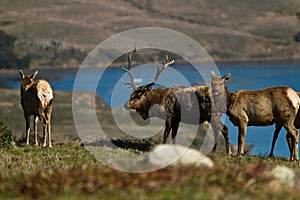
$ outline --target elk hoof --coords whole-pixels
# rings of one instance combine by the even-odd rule
[[[271,158],[275,158],[274,154],[271,154],[267,157]]]
[[[227,154],[228,156],[232,156],[233,155],[232,152],[228,152]]]
[[[294,158],[293,161],[298,162],[300,160],[298,158]]]
[[[235,156],[239,158],[243,157],[244,154],[240,153],[239,153]]]

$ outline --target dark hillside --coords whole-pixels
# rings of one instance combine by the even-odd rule
[[[274,0],[256,1],[258,0],[242,1],[233,0],[225,1],[187,0],[176,2],[169,0],[155,0],[151,1],[133,0],[101,1],[89,0],[43,1],[39,0],[17,1],[2,0],[0,11],[0,29],[18,38],[16,42],[16,50],[20,54],[38,52],[48,47],[53,47],[53,42],[63,49],[74,48],[69,60],[43,62],[37,58],[42,56],[33,57],[33,64],[53,65],[57,67],[78,65],[84,56],[79,52],[74,53],[75,49],[87,52],[100,42],[112,35],[133,28],[149,26],[155,26],[173,29],[186,34],[196,40],[205,47],[215,60],[241,61],[246,60],[300,59],[299,43],[294,41],[294,37],[300,30],[300,2],[296,0],[288,0],[284,1]]]

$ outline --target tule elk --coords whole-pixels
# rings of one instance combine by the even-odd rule
[[[228,134],[228,128],[221,121],[221,114],[217,113],[212,113],[212,104],[210,94],[210,87],[204,86],[185,87],[179,86],[175,86],[168,88],[164,88],[160,87],[156,88],[152,87],[156,82],[162,71],[175,61],[169,61],[167,55],[162,66],[157,63],[157,72],[153,81],[145,86],[136,86],[134,83],[134,79],[130,71],[132,55],[138,50],[134,49],[133,51],[128,52],[128,68],[122,68],[129,76],[132,82],[128,83],[122,82],[133,89],[129,99],[124,106],[125,108],[134,110],[145,120],[151,117],[149,115],[165,119],[165,127],[163,137],[163,143],[166,143],[171,131],[172,135],[172,142],[175,143],[175,137],[176,137],[180,122],[199,125],[206,121],[211,123],[215,136],[215,145],[213,151],[215,151],[219,137],[221,131],[226,141],[226,150],[227,154],[231,154],[231,149]]]
[[[273,153],[276,141],[277,141],[279,133],[282,127],[283,126],[276,126],[276,129],[273,136],[271,150],[269,156],[270,157],[274,157],[274,153]],[[298,130],[300,127],[300,114],[299,109],[296,117],[294,121],[294,125]],[[291,141],[292,143],[291,134],[290,136],[287,132],[286,138],[288,142],[288,146],[291,154],[292,151],[292,146]],[[299,97],[300,97],[300,93],[298,92],[296,92]]]
[[[244,151],[244,143],[247,126],[267,126],[275,124],[276,128],[274,135],[277,135],[282,125],[287,131],[287,141],[290,148],[290,160],[298,160],[298,132],[294,125],[294,121],[298,111],[300,103],[300,98],[294,90],[288,87],[283,86],[251,91],[252,90],[242,90],[230,93],[224,83],[231,78],[229,73],[223,77],[217,77],[213,71],[211,73],[212,82],[211,82],[214,101],[217,110],[228,115],[233,125],[238,126],[238,150],[237,155],[243,155]]]
[[[53,91],[51,85],[47,81],[42,79],[34,81],[34,79],[38,73],[38,71],[31,75],[24,75],[23,71],[20,68],[19,72],[22,79],[20,90],[21,98],[21,103],[24,113],[26,124],[26,145],[29,145],[30,129],[30,116],[33,115],[34,117],[34,125],[35,145],[38,145],[37,132],[37,123],[39,119],[42,121],[43,129],[43,147],[46,147],[47,143],[47,138],[46,131],[48,135],[49,147],[52,147],[51,142],[51,125],[50,125],[52,109],[53,97]]]

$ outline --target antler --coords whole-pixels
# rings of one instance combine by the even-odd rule
[[[135,46],[134,50],[128,52],[127,58],[128,60],[128,66],[127,70],[125,67],[122,67],[122,68],[129,76],[131,80],[130,84],[129,82],[126,82],[122,80],[120,81],[124,84],[129,86],[127,87],[130,87],[134,89],[137,89],[137,87],[134,83],[134,79],[132,75],[130,70],[131,66],[131,62],[133,54],[137,52],[138,51]]]
[[[155,77],[153,81],[152,79],[152,83],[155,84],[159,77],[162,71],[168,67],[170,65],[174,63],[174,59],[171,61],[169,61],[169,59],[167,55],[165,55],[165,60],[163,61],[163,65],[161,68],[160,65],[157,61],[156,65],[157,63],[157,72]]]

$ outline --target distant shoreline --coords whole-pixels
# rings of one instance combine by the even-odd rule
[[[50,81],[54,81],[63,79],[66,75],[70,74],[75,73],[81,68],[79,67],[56,68],[50,67],[43,67],[39,68],[34,68],[24,69],[25,73],[30,74],[36,70],[40,71],[38,77],[46,79]],[[282,64],[286,63],[291,64],[296,63],[294,64],[299,64],[300,60],[298,59],[278,59],[276,60],[272,59],[250,60],[244,61],[240,60],[236,60],[228,59],[230,60],[215,61],[216,65],[220,67],[224,64],[228,65],[229,64],[248,64],[246,63],[253,64]],[[0,87],[3,88],[11,88],[8,86],[10,82],[14,81],[19,81],[20,79],[19,74],[17,69],[0,69]],[[108,67],[116,68],[120,67],[128,65],[125,63],[118,62],[120,63],[113,63]],[[175,60],[176,64],[182,64],[187,63],[182,60]],[[143,62],[135,62],[134,65],[138,65],[143,64],[147,61]],[[104,66],[102,67],[97,67],[100,69],[106,68]]]

